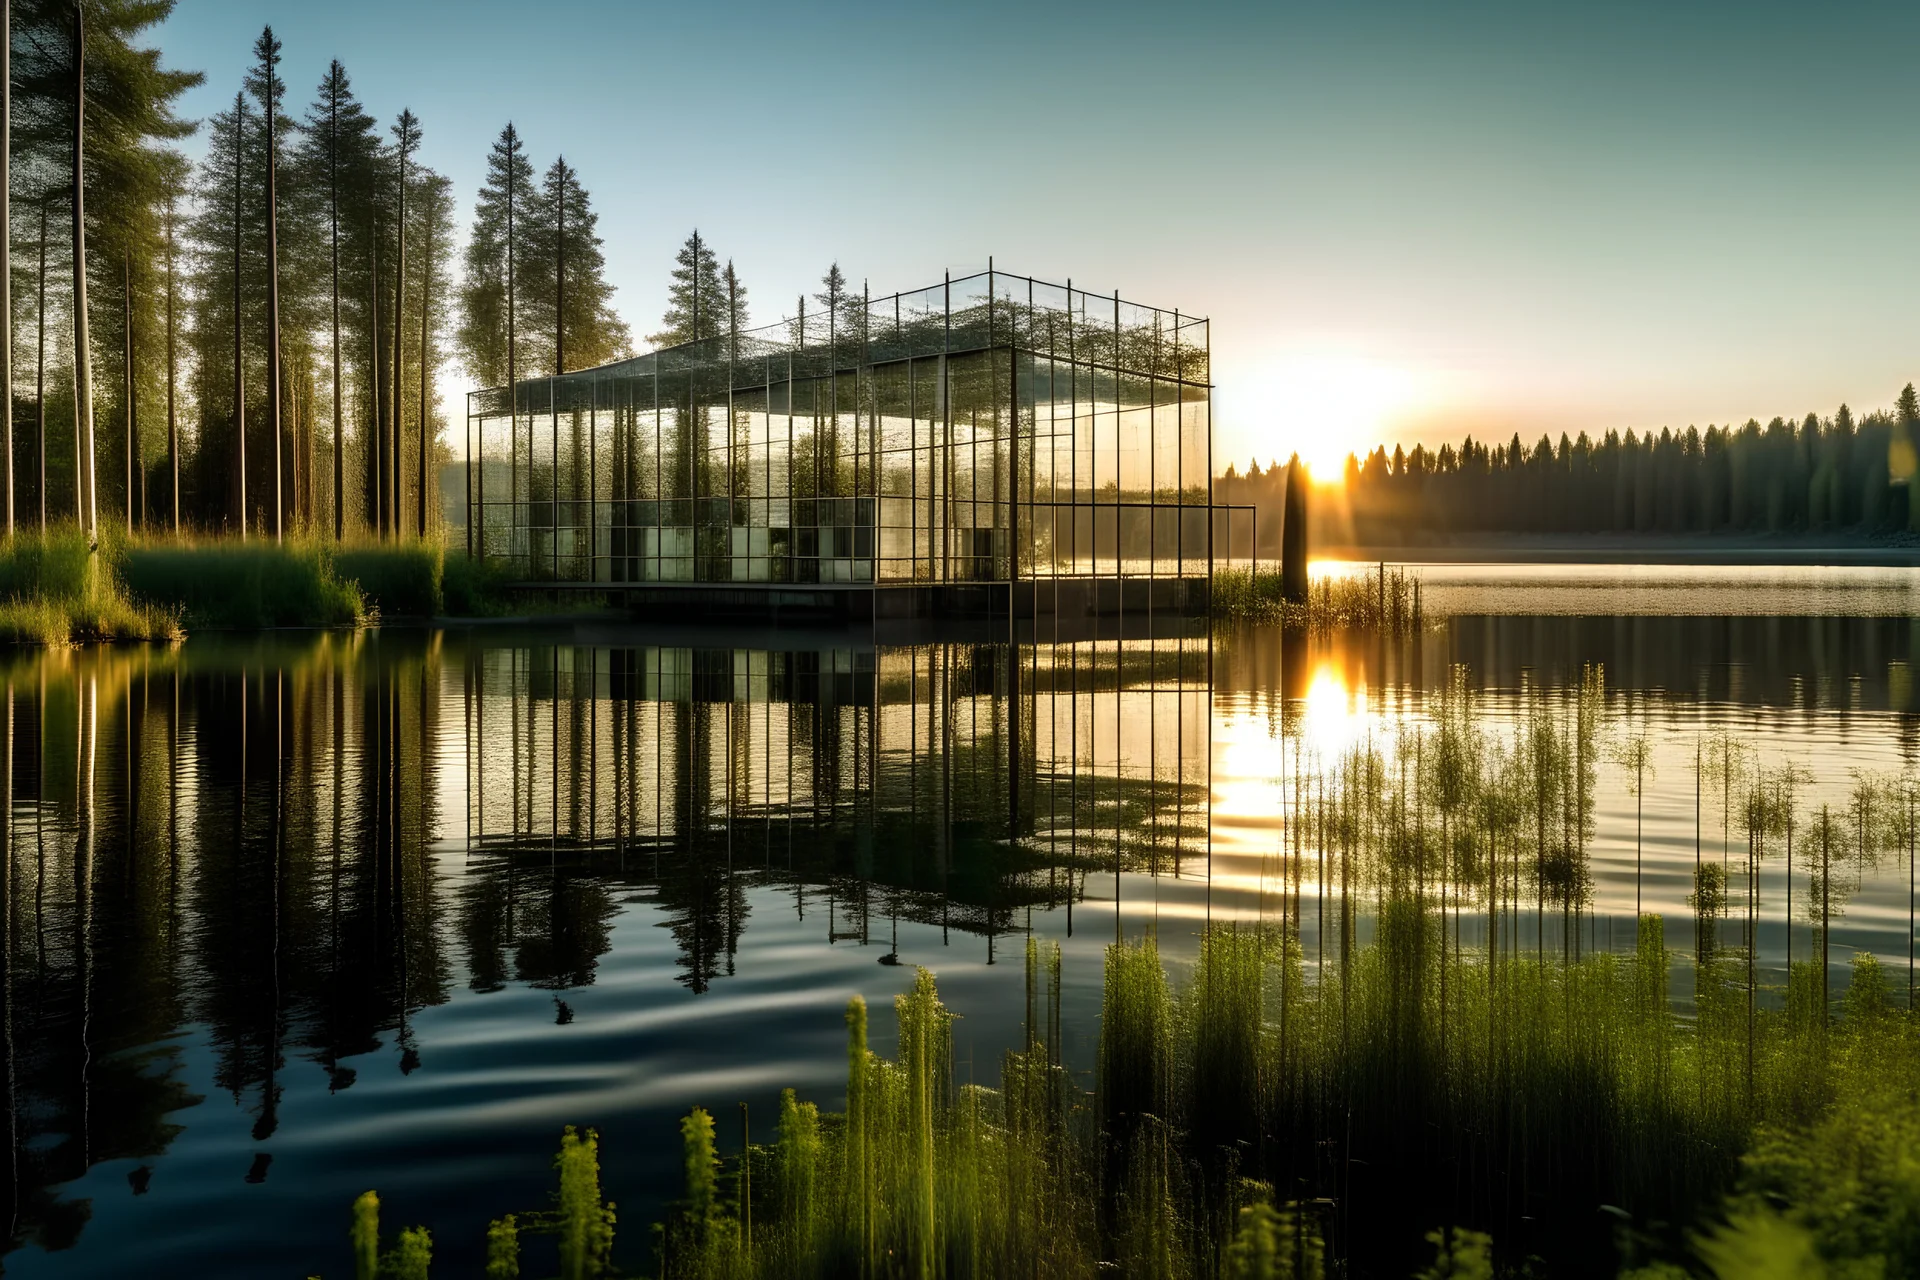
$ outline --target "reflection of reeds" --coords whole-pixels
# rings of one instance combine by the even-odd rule
[[[1438,1251],[1440,1274],[1486,1274],[1493,1240],[1520,1256],[1588,1260],[1609,1244],[1590,1207],[1614,1204],[1639,1223],[1695,1222],[1731,1184],[1755,1131],[1813,1123],[1869,1085],[1860,1064],[1916,1059],[1913,1017],[1888,1002],[1879,966],[1860,958],[1838,1022],[1825,1021],[1817,962],[1797,967],[1785,1009],[1749,1015],[1741,968],[1712,955],[1702,963],[1695,1017],[1683,1023],[1667,1009],[1668,964],[1658,916],[1642,919],[1634,952],[1513,965],[1451,952],[1446,912],[1403,892],[1384,897],[1373,939],[1351,950],[1341,973],[1308,974],[1285,928],[1209,926],[1190,978],[1174,993],[1152,939],[1108,948],[1096,1098],[1080,1093],[1049,1042],[1058,993],[1054,946],[1029,944],[1028,981],[1046,988],[1019,1050],[1006,1055],[1000,1088],[953,1087],[949,1015],[925,970],[896,1002],[900,1054],[888,1061],[866,1048],[864,1005],[849,1009],[848,1112],[830,1117],[784,1093],[776,1141],[721,1161],[708,1114],[696,1108],[682,1124],[686,1192],[656,1231],[663,1276],[1086,1276],[1113,1264],[1124,1274],[1320,1276],[1331,1257],[1356,1270],[1406,1275],[1426,1243]],[[555,1211],[495,1221],[488,1238],[489,1277],[518,1275],[518,1223],[559,1236],[561,1272],[569,1280],[611,1274],[612,1207],[601,1203],[595,1139],[567,1131]],[[378,1201],[370,1192],[354,1204],[353,1247],[360,1275],[424,1275],[431,1239],[417,1228],[378,1255]]]
[[[1427,620],[1422,599],[1422,585],[1418,575],[1408,569],[1382,564],[1372,573],[1324,576],[1310,584],[1305,603],[1289,603],[1283,599],[1283,576],[1278,569],[1219,569],[1213,574],[1210,587],[1211,612],[1218,618],[1280,623],[1320,631],[1347,629],[1405,637],[1421,630]]]

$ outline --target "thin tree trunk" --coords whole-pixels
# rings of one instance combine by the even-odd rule
[[[135,444],[136,425],[134,416],[133,387],[132,300],[130,250],[123,247],[123,402],[125,461],[125,486],[124,503],[127,532],[131,535],[134,529],[135,462],[136,455]]]
[[[429,322],[433,260],[432,256],[434,207],[430,199],[423,206],[424,234],[422,265],[419,371],[418,470],[417,535],[424,540],[427,534],[429,470]]]
[[[250,522],[247,506],[245,418],[245,387],[243,357],[242,260],[242,181],[244,145],[244,96],[236,93],[233,269],[234,273],[233,315],[234,319],[233,373],[234,380],[235,496],[234,518],[241,541],[247,540]]]
[[[268,388],[269,420],[273,437],[274,495],[273,533],[276,542],[283,540],[285,517],[283,430],[281,337],[277,242],[277,99],[272,37],[269,27],[263,57],[263,70],[265,74],[266,197],[269,350],[268,355]]]
[[[180,531],[180,505],[179,462],[176,399],[175,304],[176,296],[174,266],[174,229],[175,199],[170,194],[167,209],[167,283],[166,308],[167,417],[168,462],[170,495],[169,516],[173,534],[177,537]]]
[[[0,4],[0,228],[6,229],[7,234],[0,234],[0,351],[5,355],[0,361],[0,402],[4,402],[6,417],[5,442],[5,523],[7,536],[11,539],[16,527],[16,498],[14,421],[15,415],[12,372],[14,339],[11,304],[10,129],[11,85],[10,79],[11,3]]]
[[[340,329],[338,187],[338,137],[339,67],[335,62],[330,74],[329,89],[329,197],[331,280],[331,325],[333,393],[333,480],[334,526],[336,542],[344,541],[343,423]]]
[[[71,157],[75,383],[76,421],[82,434],[83,473],[79,478],[79,515],[91,546],[97,546],[91,360],[86,282],[87,263],[84,231],[85,63],[85,28],[82,8],[77,3],[74,10],[74,131]]]
[[[370,339],[372,351],[370,379],[373,396],[371,423],[371,448],[367,450],[366,466],[368,470],[370,507],[367,513],[368,521],[377,535],[385,534],[385,467],[386,400],[383,392],[379,308],[379,220],[376,212],[373,224],[370,300]]]
[[[515,197],[517,178],[514,147],[510,145],[508,151],[507,194],[507,224],[507,383],[509,398],[509,442],[510,480],[509,502],[518,501],[517,439],[518,407],[516,360],[516,280]],[[485,556],[484,533],[484,435],[480,446],[481,464],[477,472],[481,495],[479,554]],[[513,133],[509,142],[517,142],[517,133]]]
[[[396,231],[395,286],[391,385],[388,390],[391,403],[390,464],[388,479],[391,492],[389,507],[392,533],[397,538],[400,533],[402,485],[401,460],[402,455],[401,392],[403,368],[403,349],[404,289],[406,262],[406,151],[403,139],[399,159]]]
[[[49,196],[43,194],[40,205],[40,236],[38,250],[36,394],[36,460],[38,476],[38,523],[41,534],[45,535],[47,518],[46,426],[45,372],[46,364],[46,294]]]
[[[565,300],[565,247],[566,241],[565,218],[566,171],[563,158],[559,164],[556,182],[556,331],[555,375],[563,374],[567,368],[564,358]],[[696,297],[698,283],[697,274],[698,264],[696,260]]]

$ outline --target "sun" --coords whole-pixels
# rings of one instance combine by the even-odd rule
[[[1325,353],[1281,356],[1264,369],[1259,379],[1263,412],[1272,432],[1278,458],[1297,450],[1316,481],[1330,483],[1339,480],[1349,452],[1363,454],[1380,442],[1392,416],[1411,402],[1411,380],[1406,371],[1363,356]]]

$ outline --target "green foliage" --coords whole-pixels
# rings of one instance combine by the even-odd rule
[[[555,1163],[559,1176],[557,1220],[561,1280],[586,1280],[607,1274],[615,1227],[614,1205],[602,1201],[600,1193],[597,1132],[589,1129],[579,1133],[571,1126],[566,1127]],[[706,1121],[708,1150],[711,1157],[711,1120]],[[692,1157],[689,1153],[690,1183]]]
[[[1696,1251],[1714,1280],[1820,1280],[1831,1273],[1816,1250],[1812,1236],[1804,1229],[1763,1208],[1738,1212],[1696,1242]],[[1883,1274],[1877,1269],[1862,1273],[1848,1273],[1877,1276]]]
[[[418,541],[350,545],[333,553],[341,577],[357,585],[369,608],[377,610],[383,618],[425,618],[440,615],[444,609],[443,584],[443,552],[437,544]]]
[[[508,566],[498,559],[474,557],[452,551],[444,557],[442,569],[443,612],[453,617],[495,617],[508,615],[527,609],[526,604],[511,597],[505,588],[514,578]]]
[[[415,1227],[402,1230],[393,1249],[384,1261],[383,1276],[395,1280],[428,1280],[432,1254],[431,1234],[424,1228]]]
[[[1493,1280],[1492,1239],[1488,1234],[1455,1227],[1427,1232],[1426,1241],[1435,1246],[1436,1254],[1432,1264],[1418,1273],[1414,1280]]]
[[[518,1224],[514,1215],[510,1214],[491,1222],[488,1227],[487,1240],[486,1280],[517,1280],[520,1274],[519,1259],[519,1237]]]
[[[369,1190],[361,1194],[353,1204],[350,1236],[355,1264],[355,1280],[375,1280],[378,1268],[379,1238],[379,1197],[374,1191]]]
[[[1416,572],[1382,565],[1376,572],[1325,576],[1309,584],[1304,604],[1285,601],[1283,574],[1278,567],[1254,569],[1216,569],[1209,583],[1210,610],[1216,618],[1277,623],[1318,631],[1345,629],[1379,632],[1395,636],[1410,635],[1423,629],[1428,620],[1422,600],[1422,584]]]
[[[173,640],[180,637],[179,613],[165,603],[146,604],[130,599],[122,584],[124,548],[116,536],[105,539],[97,551],[90,548],[85,534],[75,526],[56,526],[44,535],[23,530],[0,544],[0,642],[54,646],[76,643]]]
[[[296,539],[277,545],[265,541],[186,544],[159,542],[135,544],[127,550],[123,571],[129,593],[137,598],[181,609],[193,627],[243,629],[276,626],[348,626],[362,621],[364,609],[359,589],[338,575],[333,550],[319,539]]]
[[[1222,1273],[1223,1280],[1324,1280],[1324,1250],[1317,1225],[1295,1207],[1277,1211],[1263,1199],[1240,1208],[1237,1227],[1226,1252]],[[1438,1275],[1471,1274],[1448,1271]]]

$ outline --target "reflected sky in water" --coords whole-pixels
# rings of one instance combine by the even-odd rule
[[[1716,734],[1738,733],[1764,768],[1797,761],[1810,775],[1801,803],[1844,802],[1855,771],[1905,772],[1915,752],[1914,626],[1867,609],[1843,616],[1457,615],[1407,644],[1239,629],[1182,638],[892,646],[845,634],[722,649],[661,632],[487,631],[195,640],[179,650],[101,650],[16,659],[8,667],[6,977],[15,1275],[112,1275],[140,1267],[225,1276],[343,1271],[346,1206],[377,1185],[393,1222],[428,1222],[449,1273],[475,1266],[487,1218],[546,1204],[549,1157],[563,1123],[597,1124],[628,1267],[647,1265],[645,1225],[679,1174],[672,1119],[696,1102],[768,1132],[779,1087],[790,1083],[828,1107],[840,1104],[841,1006],[857,991],[875,1005],[875,1045],[891,1042],[890,997],[925,963],[958,1014],[958,1070],[988,1083],[1020,1031],[1024,932],[1064,942],[1066,1056],[1090,1085],[1104,945],[1154,928],[1180,964],[1205,919],[1282,920],[1292,885],[1308,960],[1321,950],[1312,868],[1286,859],[1298,772],[1425,723],[1453,664],[1465,663],[1488,735],[1510,735],[1529,688],[1558,689],[1595,661],[1607,669],[1604,737],[1646,733],[1652,745],[1640,889],[1680,951],[1694,855],[1721,856],[1721,813],[1704,788],[1696,827],[1694,750]],[[1610,758],[1598,765],[1592,911],[1581,917],[1583,945],[1626,944],[1634,894],[1634,800]],[[1883,864],[1851,898],[1833,941],[1906,965],[1906,867]],[[1776,977],[1790,941],[1779,862],[1762,872],[1761,961]]]

